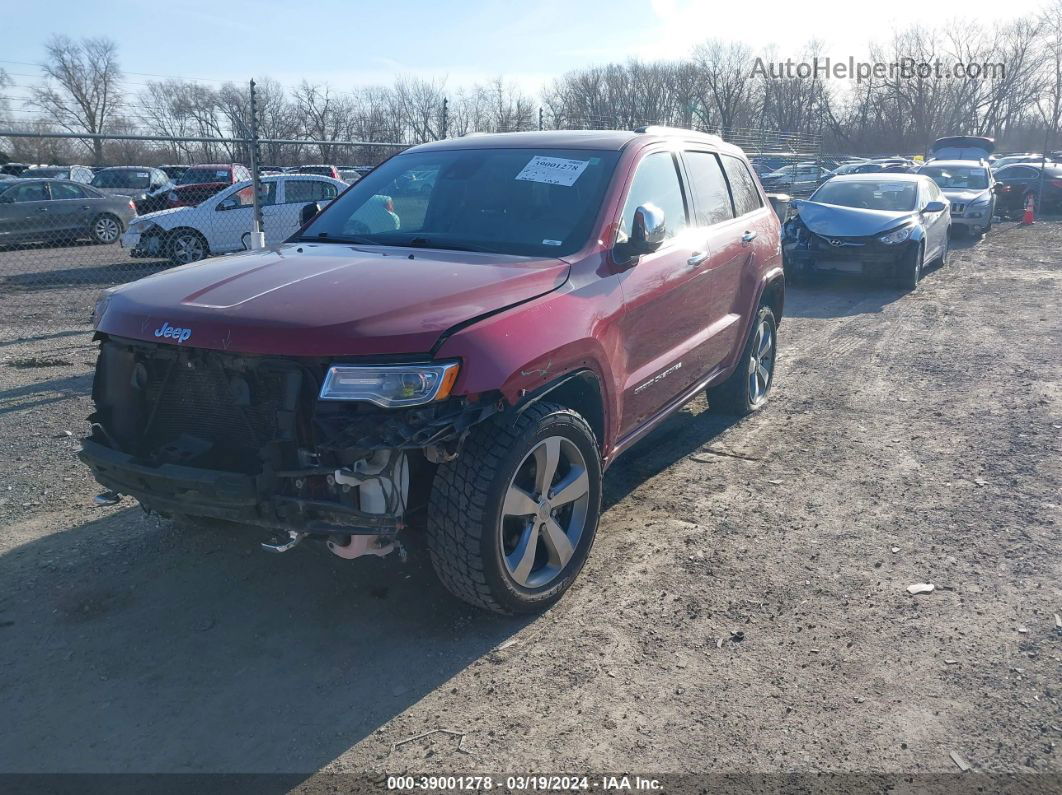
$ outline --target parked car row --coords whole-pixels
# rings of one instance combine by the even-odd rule
[[[177,265],[186,264],[213,255],[250,249],[253,212],[253,185],[248,178],[229,186],[196,205],[175,207],[142,215],[135,219],[121,239],[121,245],[135,257],[166,258]],[[308,204],[330,202],[348,186],[336,179],[314,175],[267,175],[260,180],[259,204],[261,208],[263,229],[267,245],[278,245],[299,228],[302,208]]]
[[[778,155],[771,155],[754,159],[754,165],[765,189],[772,192],[785,192],[790,194],[807,195],[832,177],[850,174],[911,173],[918,166],[914,160],[901,157],[877,158],[856,158],[844,159],[829,157],[793,162]]]
[[[210,163],[193,165],[139,166],[111,166],[94,170],[81,166],[21,166],[25,164],[7,164],[14,173],[0,174],[0,193],[5,221],[0,240],[8,243],[38,241],[70,241],[87,235],[100,243],[113,243],[127,231],[134,216],[142,219],[135,229],[154,231],[145,235],[143,245],[131,245],[135,256],[163,256],[182,263],[211,254],[245,249],[250,232],[251,172],[239,163]],[[303,177],[295,180],[264,178],[262,198],[263,222],[269,243],[282,241],[299,227],[297,205],[330,200],[371,168],[348,169],[347,180],[338,179],[341,172],[333,165],[293,167],[288,173]],[[105,212],[98,205],[104,197],[114,198]],[[73,210],[74,200],[81,200],[86,206]],[[174,215],[167,212],[179,209],[187,211]],[[109,216],[105,221],[97,217],[104,212]],[[232,211],[221,217],[215,211]],[[70,187],[75,184],[83,185],[83,190]]]
[[[68,180],[54,179],[19,179],[0,182],[0,244],[36,242],[61,242],[69,244],[81,239],[89,239],[101,244],[115,243],[137,213],[134,203],[128,196],[107,194],[89,185]]]

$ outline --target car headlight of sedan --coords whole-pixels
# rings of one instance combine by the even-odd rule
[[[388,365],[334,365],[329,368],[319,395],[321,400],[366,401],[385,408],[414,406],[444,399],[449,396],[461,367],[455,362],[434,364]]]
[[[890,245],[901,243],[909,239],[913,231],[914,226],[907,226],[892,231],[880,237],[879,240],[883,243]]]

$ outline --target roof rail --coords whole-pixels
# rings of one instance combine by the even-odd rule
[[[714,140],[723,143],[723,139],[718,135],[709,133],[699,132],[694,130],[660,125],[643,125],[634,129],[633,132],[643,134],[650,134],[673,135],[678,134],[703,136]]]

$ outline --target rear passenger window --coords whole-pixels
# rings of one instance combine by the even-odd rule
[[[763,205],[752,177],[744,163],[737,158],[723,154],[721,158],[725,172],[730,184],[736,215],[740,216],[760,208]]]
[[[718,156],[713,153],[692,151],[684,154],[691,190],[696,207],[696,220],[699,225],[706,226],[732,219],[734,215],[730,195]]]
[[[631,186],[622,214],[618,241],[628,240],[632,228],[634,215],[638,205],[651,204],[663,210],[665,222],[665,239],[671,239],[688,226],[684,197],[675,162],[671,153],[659,152],[648,155],[639,165]]]
[[[78,186],[60,182],[53,182],[51,185],[51,191],[52,199],[59,200],[81,199],[86,197],[84,193]]]
[[[337,194],[336,187],[330,183],[313,180],[290,180],[286,182],[285,195],[285,203],[307,203],[322,200],[330,200],[335,198]]]

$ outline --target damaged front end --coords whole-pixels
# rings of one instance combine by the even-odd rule
[[[93,389],[95,411],[90,418],[92,431],[79,454],[102,486],[136,498],[147,511],[234,521],[287,532],[289,542],[267,547],[282,552],[309,536],[321,536],[340,557],[387,553],[398,531],[407,525],[427,491],[434,465],[456,456],[467,430],[498,410],[498,400],[454,398],[403,408],[382,408],[367,402],[319,400],[318,396],[332,361],[247,355],[130,340],[100,334],[100,352]]]

